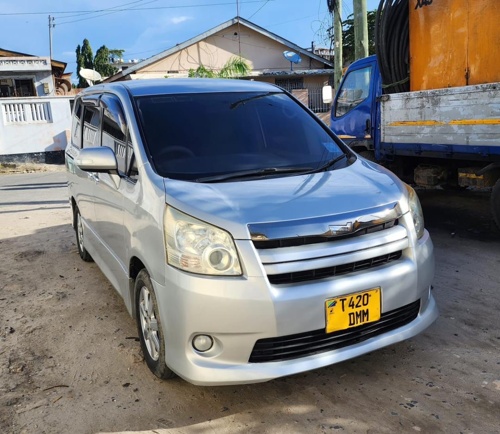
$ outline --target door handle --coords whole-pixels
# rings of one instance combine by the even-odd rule
[[[100,181],[98,176],[97,173],[95,173],[89,172],[88,174],[88,178],[95,182],[96,184]]]
[[[371,123],[370,119],[368,119],[366,120],[365,129],[365,133],[367,134],[371,134]]]

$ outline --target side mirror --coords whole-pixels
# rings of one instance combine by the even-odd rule
[[[329,86],[324,86],[322,89],[322,99],[324,104],[328,104],[332,103],[333,99],[333,91],[332,86],[327,85]]]
[[[117,173],[117,166],[118,168],[115,152],[110,148],[105,146],[99,147],[85,148],[81,150],[77,158],[74,160],[77,167],[84,171],[107,173]]]

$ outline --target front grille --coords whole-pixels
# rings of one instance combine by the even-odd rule
[[[268,275],[268,278],[271,284],[281,284],[294,283],[306,281],[316,280],[329,277],[337,276],[357,271],[364,270],[394,261],[400,259],[402,254],[401,250],[389,254],[383,255],[365,260],[324,268],[286,273],[272,275]]]
[[[331,236],[301,236],[289,238],[285,238],[266,240],[253,240],[253,243],[256,249],[270,249],[288,247],[292,247],[336,241],[360,236],[385,230],[393,227],[398,224],[398,219],[394,219],[386,222],[370,226],[345,235]]]
[[[345,330],[327,334],[324,329],[286,336],[257,340],[249,360],[250,363],[260,363],[289,360],[343,348],[358,343],[408,324],[417,317],[420,307],[420,299],[403,307],[382,314],[380,321]]]

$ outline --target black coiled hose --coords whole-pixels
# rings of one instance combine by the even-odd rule
[[[409,7],[408,0],[381,0],[377,12],[375,23],[375,41],[376,53],[382,78],[383,93],[392,93],[405,92],[409,91]]]

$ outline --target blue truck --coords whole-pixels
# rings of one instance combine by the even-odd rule
[[[496,223],[500,228],[500,83],[491,83],[417,91],[408,91],[396,93],[384,93],[377,56],[371,56],[352,63],[346,71],[333,100],[331,114],[331,129],[353,149],[365,157],[386,165],[402,178],[426,187],[449,184],[465,187],[491,187],[491,210]]]

